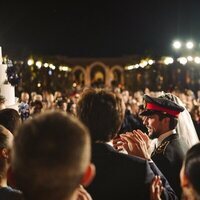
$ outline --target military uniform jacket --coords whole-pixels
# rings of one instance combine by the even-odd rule
[[[167,179],[169,183],[174,190],[180,199],[181,193],[180,182],[179,175],[185,155],[188,149],[188,148],[184,141],[180,138],[178,134],[172,134],[163,140],[159,146],[154,150],[151,156],[152,159]]]

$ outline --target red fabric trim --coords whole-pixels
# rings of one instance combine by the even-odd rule
[[[166,112],[166,113],[175,117],[179,117],[178,116],[180,112],[179,111],[171,110],[167,108],[162,107],[152,103],[147,103],[146,108],[150,110],[154,110],[159,111]]]

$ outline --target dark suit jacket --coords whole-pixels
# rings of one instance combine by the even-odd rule
[[[153,152],[151,157],[152,159],[160,170],[162,172],[169,182],[169,183],[174,190],[180,199],[181,195],[180,179],[179,176],[180,170],[182,166],[182,163],[184,159],[184,157],[188,149],[188,147],[181,138],[179,138],[178,134],[172,134],[163,140],[159,147]]]
[[[150,196],[149,193],[150,184],[155,174],[151,169],[149,162],[145,160],[140,158],[119,153],[113,149],[110,145],[101,143],[97,143],[93,145],[92,154],[92,161],[96,167],[96,176],[93,182],[87,189],[90,194],[94,200],[113,200],[119,199],[122,200],[131,199],[144,200],[148,200]],[[167,197],[163,199],[176,199],[173,190],[168,186]],[[159,174],[161,172],[156,172]]]

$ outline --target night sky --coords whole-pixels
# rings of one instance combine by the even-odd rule
[[[145,0],[119,1],[121,0],[102,2],[104,1],[72,1],[66,0],[65,3],[57,1],[43,5],[30,2],[25,4],[19,3],[1,3],[0,16],[0,44],[3,49],[3,54],[12,57],[20,57],[27,56],[31,54],[44,55],[62,55],[70,57],[114,57],[130,55],[168,55],[173,53],[171,45],[174,39],[179,38],[184,41],[191,39],[197,42],[198,49],[200,42],[200,1],[190,0]]]

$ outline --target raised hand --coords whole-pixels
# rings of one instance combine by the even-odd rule
[[[136,131],[132,132],[134,133],[127,132],[126,134],[121,134],[120,136],[122,143],[123,147],[128,153],[128,154],[140,157],[146,159],[150,160],[150,155],[148,151],[148,148],[147,143],[148,145],[146,138],[143,133],[141,134],[140,132]],[[144,136],[144,140],[143,138]]]
[[[155,176],[153,180],[152,181],[152,182],[150,186],[150,200],[161,200],[161,196],[163,189],[162,182],[160,176]]]
[[[79,185],[79,188],[77,188],[77,196],[76,200],[92,200],[92,198],[88,192],[86,191],[82,185]]]

